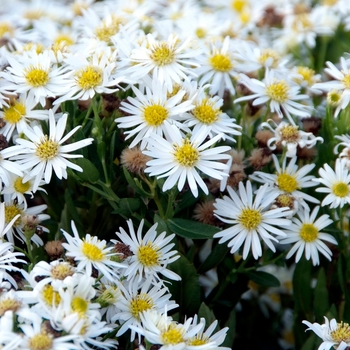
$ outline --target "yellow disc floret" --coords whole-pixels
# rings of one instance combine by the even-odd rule
[[[18,177],[14,182],[14,188],[16,192],[22,193],[22,194],[27,192],[30,188],[31,186],[29,181],[25,182],[23,182],[23,177]]]
[[[56,141],[49,140],[46,135],[45,137],[37,147],[35,154],[41,159],[41,160],[46,161],[50,160],[56,157],[59,153],[59,145]]]
[[[59,280],[64,280],[66,277],[71,276],[75,273],[74,272],[73,268],[69,263],[63,262],[55,266],[53,266],[51,270],[51,274],[52,278]]]
[[[22,303],[18,300],[11,298],[5,298],[0,301],[0,317],[2,317],[5,313],[7,311],[11,311],[15,312],[21,307]]]
[[[141,293],[133,298],[130,303],[130,311],[133,317],[136,319],[140,320],[140,314],[145,311],[151,309],[154,305],[153,299],[147,294],[143,293]]]
[[[233,65],[230,57],[228,54],[224,54],[218,53],[210,57],[209,62],[213,69],[220,72],[228,72],[232,69]]]
[[[198,105],[192,110],[192,114],[201,122],[205,124],[211,124],[218,120],[218,116],[223,112],[218,108],[215,108],[211,102],[207,99],[205,99],[200,102],[202,103]]]
[[[105,256],[103,252],[100,248],[95,245],[88,242],[84,241],[82,247],[82,253],[90,260],[98,262],[103,260]]]
[[[344,182],[338,182],[333,185],[332,190],[335,196],[342,198],[348,196],[350,190],[349,189],[349,185]]]
[[[254,230],[258,227],[262,220],[262,216],[260,211],[255,209],[248,208],[244,208],[238,218],[238,220],[242,226],[244,226],[248,231]]]
[[[168,111],[164,106],[157,104],[153,104],[155,105],[150,105],[145,107],[143,112],[144,118],[148,125],[151,126],[158,126],[160,125],[167,119],[168,115]]]
[[[183,330],[181,328],[174,324],[171,324],[167,330],[161,334],[161,339],[163,344],[168,345],[175,345],[184,342],[183,334]]]
[[[281,137],[282,141],[293,142],[294,142],[298,141],[300,137],[298,127],[299,126],[287,125],[280,129]]]
[[[282,172],[277,177],[277,184],[280,189],[285,192],[290,193],[291,193],[299,188],[300,188],[296,178],[289,174]]]
[[[190,140],[189,139],[185,139],[182,146],[175,146],[175,160],[181,165],[187,167],[194,167],[198,161],[199,159],[199,153],[197,149],[193,147]]]
[[[88,66],[84,68],[83,68],[76,73],[75,76],[76,82],[79,87],[84,90],[95,88],[101,84],[103,80],[103,73],[101,68],[93,66]]]
[[[337,324],[337,328],[333,331],[330,334],[332,338],[332,340],[338,344],[342,343],[340,342],[345,342],[347,345],[350,341],[350,327],[348,323],[344,323],[342,322]]]
[[[19,122],[25,115],[26,113],[26,109],[25,105],[19,102],[16,102],[8,108],[4,107],[3,117],[4,121],[11,124],[15,124]]]
[[[147,267],[151,267],[159,265],[158,260],[159,262],[160,254],[159,249],[158,247],[153,245],[152,243],[148,242],[146,245],[140,246],[137,252],[137,256],[140,263],[145,266]]]
[[[49,71],[45,70],[39,66],[36,67],[32,65],[27,68],[24,71],[25,78],[28,84],[35,88],[45,86],[49,81]]]
[[[12,219],[19,214],[20,214],[19,218],[17,219],[13,225],[15,227],[19,226],[21,223],[21,216],[23,211],[22,210],[19,206],[15,205],[5,205],[5,222],[7,223],[11,222]]]
[[[48,284],[43,287],[42,294],[44,301],[48,306],[52,307],[53,305],[57,307],[61,301],[61,298],[59,293],[53,289],[53,287],[49,284]]]
[[[44,333],[39,333],[33,336],[29,339],[28,345],[30,350],[48,350],[52,349],[53,343],[53,338],[52,336],[48,334],[43,332]]]
[[[301,226],[299,234],[302,239],[306,242],[313,242],[316,238],[317,240],[318,234],[319,232],[317,228],[314,224],[305,223]]]
[[[84,299],[76,296],[77,297],[74,297],[71,303],[71,306],[73,310],[81,315],[84,315],[88,309],[89,302]]]
[[[279,103],[287,102],[288,98],[289,87],[285,81],[281,80],[273,83],[270,85],[266,87],[266,95],[271,98],[270,99]]]
[[[175,58],[175,53],[174,48],[170,46],[166,43],[160,43],[157,47],[152,49],[152,52],[150,57],[157,66],[163,66],[168,65],[174,62]]]

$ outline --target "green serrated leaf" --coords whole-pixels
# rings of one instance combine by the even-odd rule
[[[280,286],[280,281],[273,275],[263,271],[251,271],[246,273],[249,278],[250,279],[254,282],[262,286],[267,287],[276,287]]]
[[[176,218],[168,220],[168,225],[171,230],[178,235],[182,237],[194,239],[209,239],[214,237],[212,236],[220,230],[213,226],[186,219]]]

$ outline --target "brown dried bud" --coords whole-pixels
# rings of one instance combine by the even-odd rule
[[[102,97],[102,104],[103,110],[107,111],[108,113],[112,113],[116,110],[119,110],[120,104],[120,100],[116,95],[112,94],[103,94]]]
[[[255,170],[259,170],[261,169],[272,160],[272,153],[270,149],[268,148],[260,148],[258,149],[254,149],[251,154],[251,156],[249,160],[251,164],[254,168]]]
[[[150,160],[152,159],[152,158],[142,153],[142,152],[139,147],[135,147],[133,148],[127,148],[122,151],[121,156],[121,165],[126,166],[127,170],[133,173],[143,173],[146,167],[146,163]]]
[[[267,147],[268,140],[272,138],[274,135],[274,133],[269,130],[260,130],[256,132],[255,137],[258,143],[259,148],[263,148]]]
[[[205,224],[217,226],[221,226],[221,222],[218,218],[214,216],[214,210],[215,208],[213,204],[214,204],[214,200],[208,200],[201,203],[199,203],[195,206],[194,211],[194,216],[193,214],[194,219]]]
[[[5,136],[1,134],[0,137],[0,151],[7,148],[8,146],[9,148],[9,145],[7,141]],[[0,120],[3,121],[3,119]]]
[[[130,246],[120,242],[117,242],[114,247],[114,251],[120,255],[120,258],[122,261],[131,256],[134,255],[132,251],[130,250]]]
[[[64,249],[61,241],[56,240],[54,241],[50,241],[45,244],[44,248],[46,252],[52,260],[56,260],[62,257],[64,253]]]
[[[314,147],[310,148],[304,147],[302,148],[298,147],[297,150],[297,155],[298,159],[312,160],[316,157],[317,153],[317,149]]]
[[[322,126],[322,122],[321,119],[313,116],[312,117],[304,118],[302,120],[303,126],[303,130],[306,132],[310,132],[314,134],[314,135],[318,135],[319,131],[320,130]]]

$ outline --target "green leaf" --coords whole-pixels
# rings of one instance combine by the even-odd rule
[[[323,317],[329,309],[330,307],[329,303],[329,299],[327,287],[327,282],[326,275],[324,269],[325,268],[320,268],[316,285],[314,292],[314,307],[316,318],[320,320],[324,318]]]
[[[213,226],[205,224],[190,220],[178,218],[168,219],[168,225],[170,229],[178,235],[182,237],[194,239],[209,239],[214,237],[212,236],[220,230]]]
[[[92,183],[96,183],[100,178],[100,175],[98,170],[93,163],[89,160],[85,158],[75,158],[77,159],[72,159],[72,161],[83,169],[83,172],[76,172],[76,174],[81,180]]]
[[[232,349],[233,349],[233,344],[236,332],[236,311],[234,308],[230,313],[229,317],[226,323],[225,322],[225,327],[228,327],[229,329],[226,336],[225,341],[220,345],[223,347],[228,347]]]
[[[311,276],[312,266],[311,262],[302,257],[296,265],[293,277],[293,292],[295,305],[295,309],[296,313],[302,312],[300,313],[306,314],[312,311],[312,294],[311,283],[312,279]]]
[[[276,287],[280,286],[280,283],[278,279],[274,276],[273,275],[263,271],[251,271],[246,273],[249,278],[254,282],[262,286],[269,287]]]
[[[212,310],[203,302],[202,302],[198,311],[198,317],[200,318],[204,318],[206,322],[206,328],[216,320],[216,318]]]
[[[136,211],[140,208],[141,202],[139,199],[131,198],[122,198],[118,203],[118,208],[113,211],[113,214],[120,214],[126,216],[130,216]]]
[[[316,346],[317,342],[318,338],[317,338],[316,334],[311,334],[311,335],[307,340],[301,349],[302,350],[314,350],[318,348]]]
[[[211,252],[207,258],[198,269],[198,272],[203,273],[217,266],[225,257],[226,256],[229,249],[226,244],[221,244],[217,243],[213,248]]]
[[[99,157],[101,161],[106,159],[106,143],[102,141],[103,142],[100,142],[97,146],[97,152]]]
[[[142,187],[142,185],[137,178],[133,178],[126,168],[127,167],[123,167],[123,172],[126,180],[130,186],[134,191],[142,196],[149,197],[151,197],[151,194],[145,191]]]

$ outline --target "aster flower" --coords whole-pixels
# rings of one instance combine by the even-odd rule
[[[295,125],[292,115],[299,117],[305,117],[310,116],[312,108],[295,101],[304,100],[308,101],[310,99],[308,95],[299,94],[300,86],[287,79],[282,79],[278,77],[275,71],[266,69],[265,77],[263,81],[252,79],[245,75],[241,74],[240,77],[240,82],[254,93],[251,95],[241,97],[235,100],[234,103],[254,99],[253,106],[259,105],[267,103],[271,112],[276,112],[281,119],[286,116],[292,125]]]
[[[323,242],[325,241],[336,245],[337,243],[335,237],[320,231],[334,222],[328,217],[330,216],[325,214],[321,216],[316,220],[320,207],[317,205],[311,213],[307,210],[299,211],[297,214],[299,218],[295,217],[292,218],[292,224],[285,231],[288,236],[279,243],[284,244],[294,243],[293,247],[291,248],[286,257],[287,259],[296,253],[295,260],[297,263],[304,252],[307,260],[313,259],[312,260],[313,265],[319,265],[319,252],[325,256],[329,260],[331,260],[332,253],[328,246]]]
[[[338,157],[339,157],[344,165],[349,169],[350,169],[350,136],[348,135],[335,135],[335,138],[340,140],[343,142],[338,143],[334,148],[334,153],[339,153],[338,149],[339,149],[340,146],[345,146],[340,153]]]
[[[184,90],[180,90],[169,99],[163,85],[153,80],[150,86],[146,86],[146,94],[143,94],[138,88],[131,87],[136,97],[128,97],[128,102],[122,102],[120,109],[129,114],[129,116],[121,117],[114,119],[120,129],[131,128],[133,129],[124,133],[127,135],[126,139],[136,136],[129,147],[131,148],[141,142],[141,149],[145,149],[149,136],[154,133],[161,136],[165,131],[166,125],[175,124],[180,128],[184,128],[178,121],[179,115],[193,109],[192,100],[181,102],[186,92]]]
[[[263,185],[256,191],[256,195],[253,202],[253,195],[251,183],[248,180],[245,187],[241,181],[239,184],[239,189],[236,193],[231,187],[226,187],[230,197],[224,195],[223,199],[217,199],[214,204],[216,216],[223,222],[232,226],[215,234],[213,238],[220,238],[219,243],[223,243],[229,241],[228,245],[231,249],[232,254],[239,250],[243,243],[243,259],[247,259],[248,253],[252,250],[254,259],[258,259],[262,254],[261,239],[272,251],[276,251],[273,241],[278,243],[278,239],[273,236],[285,237],[285,233],[280,229],[288,226],[292,222],[284,217],[291,213],[288,207],[269,209],[277,194],[268,191],[268,184]]]
[[[305,132],[299,129],[298,125],[292,125],[286,122],[281,121],[278,125],[271,120],[268,121],[261,124],[262,129],[266,128],[273,132],[275,136],[268,140],[267,145],[271,150],[275,150],[279,146],[283,146],[286,150],[286,157],[290,158],[296,156],[298,147],[303,148],[310,148],[316,145],[317,141],[323,143],[323,138],[318,136],[317,138],[313,133],[309,132]],[[270,124],[272,121],[275,125],[274,129]]]
[[[328,164],[324,164],[324,168],[320,168],[319,171],[320,178],[313,179],[313,181],[323,184],[326,187],[317,187],[316,192],[327,193],[327,195],[323,200],[321,204],[323,206],[328,205],[332,208],[342,207],[346,204],[350,204],[350,175],[344,163],[338,158],[335,164],[335,172]]]
[[[148,141],[148,149],[143,152],[153,158],[147,164],[146,173],[159,178],[167,177],[161,190],[165,191],[172,188],[177,184],[178,190],[182,190],[187,180],[192,193],[196,198],[198,195],[198,189],[197,185],[207,194],[209,193],[208,189],[202,178],[197,171],[197,169],[203,173],[220,180],[228,174],[224,172],[228,168],[227,164],[217,161],[220,160],[228,160],[232,157],[224,153],[231,149],[227,146],[212,147],[218,140],[222,138],[221,134],[215,136],[208,141],[204,142],[207,136],[207,131],[205,127],[201,128],[189,138],[183,137],[178,129],[174,126],[167,127],[167,141],[154,133]]]
[[[180,280],[181,278],[175,273],[167,269],[167,265],[172,263],[180,257],[177,253],[178,252],[170,249],[176,244],[171,243],[176,234],[172,234],[167,236],[165,231],[158,235],[156,230],[159,223],[156,223],[142,236],[144,220],[141,221],[136,234],[133,226],[131,218],[127,223],[129,230],[129,234],[120,226],[120,232],[116,232],[116,234],[122,243],[129,247],[132,254],[125,262],[129,265],[125,271],[123,271],[123,275],[127,276],[127,281],[136,278],[140,282],[142,278],[150,278],[155,281],[160,281],[159,273],[173,280]],[[112,240],[113,244],[117,244],[117,240]]]
[[[63,247],[67,250],[66,255],[74,258],[74,260],[78,262],[77,271],[85,271],[88,276],[91,276],[93,266],[109,280],[113,282],[117,275],[119,277],[119,268],[125,268],[126,266],[115,261],[111,258],[118,256],[113,250],[113,246],[107,247],[107,242],[104,240],[99,240],[98,237],[87,234],[85,235],[84,239],[81,239],[74,223],[72,220],[71,225],[74,236],[73,237],[62,229],[63,234],[67,241],[67,243],[63,243]]]
[[[304,201],[308,201],[314,203],[319,203],[319,200],[301,191],[304,188],[316,186],[316,183],[311,180],[315,177],[311,175],[307,175],[315,166],[315,164],[309,164],[305,165],[299,169],[296,164],[297,160],[297,157],[291,158],[287,166],[286,162],[287,158],[284,158],[282,167],[280,167],[278,158],[274,153],[272,156],[276,171],[274,174],[257,171],[252,174],[250,178],[258,182],[269,185],[268,191],[276,193],[279,195],[284,195],[286,194],[294,198],[302,205],[303,209],[309,210],[309,205]]]
[[[329,320],[327,317],[324,317],[325,321],[325,324],[311,323],[305,320],[301,322],[310,328],[306,330],[312,330],[316,335],[322,339],[322,343],[319,347],[318,350],[328,350],[336,347],[337,350],[343,350],[347,349],[350,345],[350,327],[348,323],[341,322],[339,323],[334,319]]]
[[[64,114],[56,123],[53,111],[49,109],[49,136],[44,134],[43,130],[37,125],[32,128],[27,128],[24,133],[29,140],[22,138],[17,138],[16,142],[23,147],[20,155],[11,158],[18,160],[24,170],[30,169],[21,181],[26,182],[35,175],[36,177],[33,186],[33,191],[36,191],[43,177],[45,182],[49,183],[52,176],[52,170],[59,179],[67,178],[67,173],[66,168],[69,167],[77,171],[84,171],[81,167],[68,160],[70,158],[79,158],[84,157],[80,154],[69,154],[71,152],[90,145],[94,139],[89,138],[66,145],[63,145],[81,126],[76,127],[67,134],[63,136],[66,127],[68,115]]]

